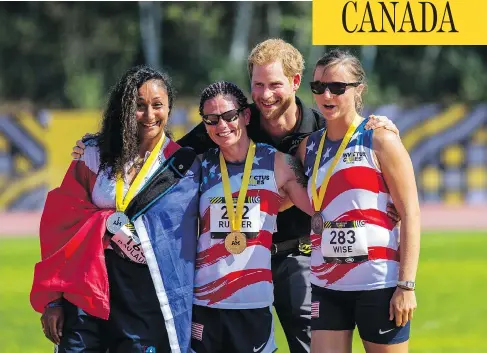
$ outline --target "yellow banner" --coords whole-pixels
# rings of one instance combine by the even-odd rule
[[[313,0],[313,28],[312,37],[313,45],[487,45],[487,0],[431,0],[427,1],[407,0],[383,1],[371,0]]]

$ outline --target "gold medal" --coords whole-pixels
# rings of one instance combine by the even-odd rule
[[[244,168],[244,171],[238,197],[236,206],[234,207],[230,185],[230,181],[225,161],[221,150],[219,156],[225,200],[227,208],[231,231],[225,238],[225,247],[231,254],[241,254],[245,249],[247,244],[245,234],[240,231],[242,225],[243,209],[245,198],[248,188],[252,166],[255,154],[256,144],[252,141],[250,141]]]
[[[232,254],[239,254],[241,253],[245,250],[246,246],[246,238],[245,234],[239,231],[231,231],[226,237],[224,242],[225,246],[226,249]]]

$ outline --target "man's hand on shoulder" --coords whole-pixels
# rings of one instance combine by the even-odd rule
[[[82,141],[83,140],[78,140],[77,139],[76,144],[73,148],[71,155],[73,158],[74,159],[80,159],[84,153],[86,146]]]
[[[369,115],[369,121],[366,123],[365,128],[369,130],[369,129],[376,130],[374,129],[384,128],[393,132],[397,135],[399,136],[399,131],[397,127],[388,117],[384,116]]]
[[[86,144],[83,142],[96,137],[95,136],[94,134],[86,133],[81,139],[76,141],[76,145],[73,147],[71,155],[74,159],[80,159],[83,154],[84,154],[84,150],[86,149]]]

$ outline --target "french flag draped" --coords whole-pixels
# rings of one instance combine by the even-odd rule
[[[69,301],[93,316],[108,319],[110,311],[108,278],[105,264],[104,251],[108,243],[104,238],[106,220],[115,210],[97,208],[91,201],[91,192],[95,183],[97,172],[87,166],[83,160],[72,162],[60,187],[49,192],[41,220],[40,231],[41,261],[35,265],[33,284],[30,296],[31,304],[36,311],[42,313],[46,304],[62,296]],[[186,353],[190,350],[193,285],[197,235],[198,197],[200,173],[200,162],[195,160],[190,169],[160,197],[150,204],[133,222],[140,239],[165,321],[172,353]]]

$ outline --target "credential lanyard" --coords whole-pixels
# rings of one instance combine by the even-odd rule
[[[321,211],[322,204],[327,187],[333,171],[337,164],[350,140],[358,125],[360,120],[360,116],[356,115],[354,119],[348,129],[328,170],[323,181],[318,196],[316,185],[316,180],[326,135],[327,130],[325,130],[321,139],[319,145],[316,158],[314,164],[311,181],[311,188],[313,204],[314,209],[317,213]]]
[[[124,198],[123,196],[124,184],[124,180],[122,175],[117,175],[116,184],[116,211],[124,212],[128,205],[135,195],[135,194],[143,180],[146,176],[155,159],[158,155],[160,151],[165,140],[165,135],[163,132],[163,135],[152,151],[147,159],[144,163],[140,171],[133,182],[130,186]]]

